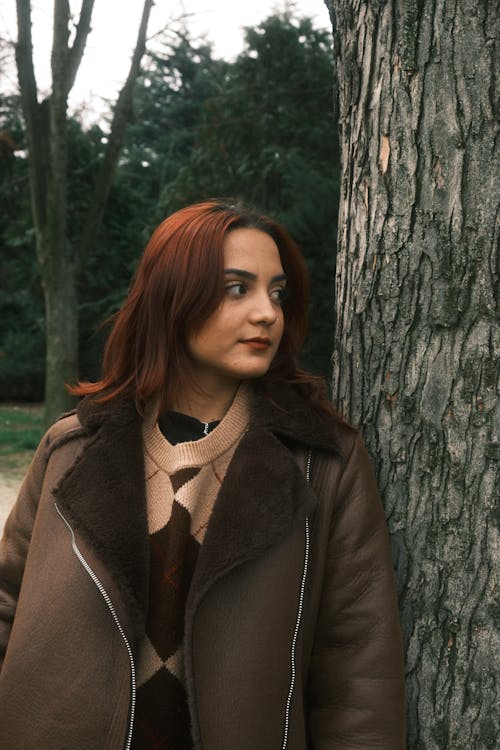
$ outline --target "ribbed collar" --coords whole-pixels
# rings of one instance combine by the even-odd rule
[[[217,427],[205,437],[195,441],[185,442],[173,445],[162,435],[157,422],[157,404],[151,404],[146,410],[144,418],[143,432],[145,451],[151,457],[158,467],[170,474],[184,468],[194,466],[203,466],[215,460],[235,444],[246,430],[249,420],[249,404],[250,400],[248,384],[242,384],[239,388],[228,411]]]

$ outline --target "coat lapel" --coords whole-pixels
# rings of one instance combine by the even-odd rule
[[[106,405],[96,405],[86,399],[79,404],[78,415],[90,439],[85,449],[55,490],[59,507],[74,529],[88,541],[108,570],[118,586],[139,633],[143,632],[149,585],[149,553],[145,493],[144,461],[142,443],[142,421],[132,403],[121,402],[118,409]]]
[[[266,549],[282,540],[296,524],[304,521],[315,505],[315,495],[307,484],[303,472],[293,454],[275,435],[263,428],[249,430],[242,439],[232,460],[215,504],[205,538],[199,556],[189,595],[188,612],[193,612],[201,598],[211,585],[223,575],[236,566],[258,556]]]

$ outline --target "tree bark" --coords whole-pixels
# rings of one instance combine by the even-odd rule
[[[71,407],[72,401],[63,384],[76,378],[78,370],[78,302],[76,294],[77,264],[67,235],[67,102],[69,89],[67,80],[69,51],[68,47],[70,10],[68,0],[54,0],[53,48],[51,58],[52,80],[52,93],[48,100],[49,118],[48,146],[49,152],[49,167],[46,172],[45,198],[46,208],[46,224],[42,231],[44,236],[41,271],[45,303],[46,343],[45,392],[45,420],[48,425],[62,412]]]
[[[80,242],[70,243],[67,230],[67,101],[81,61],[90,29],[94,0],[82,0],[81,10],[73,44],[69,45],[69,29],[70,13],[69,0],[54,0],[54,22],[51,60],[52,76],[52,92],[48,99],[39,103],[33,61],[30,0],[16,0],[18,27],[16,58],[23,111],[27,133],[32,211],[36,234],[37,259],[40,265],[45,304],[46,332],[45,421],[48,425],[74,402],[66,390],[65,383],[74,383],[78,375],[78,278],[83,250],[88,250],[94,240],[109,192],[122,145],[125,128],[130,116],[133,88],[145,49],[147,27],[153,0],[145,0],[142,18],[129,74],[118,99],[106,153]]]
[[[78,294],[77,285],[78,275],[77,258],[71,253],[68,241],[62,236],[63,246],[58,257],[44,267],[42,277],[45,307],[46,351],[45,382],[45,418],[47,425],[51,424],[62,412],[73,404],[62,384],[74,382],[78,363]],[[57,239],[49,235],[48,242],[51,246],[51,252],[56,245]]]
[[[338,406],[362,428],[377,469],[392,539],[406,649],[408,720],[408,747],[420,750],[485,750],[499,747],[497,690],[500,645],[494,555],[498,563],[499,536],[493,508],[498,490],[499,426],[497,392],[500,337],[495,321],[497,280],[495,263],[498,244],[498,199],[495,94],[498,72],[496,3],[483,0],[421,0],[418,4],[407,0],[327,0],[334,27],[334,45],[338,74],[342,167],[336,287],[336,339],[333,357],[333,391]]]

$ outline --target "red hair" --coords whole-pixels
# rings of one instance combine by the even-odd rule
[[[255,228],[268,234],[276,243],[287,280],[288,297],[283,304],[285,324],[283,337],[270,369],[261,381],[297,383],[311,393],[318,391],[318,379],[298,369],[298,357],[307,326],[308,281],[304,260],[295,242],[284,228],[268,217],[243,208],[218,201],[208,201],[183,208],[170,216],[159,225],[149,240],[136,271],[130,291],[122,307],[112,318],[113,326],[104,349],[101,380],[95,383],[81,382],[68,390],[75,395],[95,395],[98,401],[107,401],[126,391],[133,393],[137,404],[142,404],[155,395],[161,395],[161,410],[171,408],[176,393],[183,382],[194,382],[192,364],[187,351],[187,336],[199,330],[221,303],[224,293],[224,268],[223,245],[228,233],[239,228]]]

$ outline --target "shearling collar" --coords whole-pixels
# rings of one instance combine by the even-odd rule
[[[252,393],[250,429],[256,427],[264,429],[278,436],[309,447],[342,453],[342,443],[339,439],[339,426],[331,417],[312,407],[292,386],[268,386],[266,395],[257,389]],[[92,432],[105,423],[114,428],[128,428],[141,419],[134,402],[128,395],[122,395],[108,402],[98,404],[90,397],[84,398],[78,406],[77,413],[83,427]]]
[[[299,393],[291,386],[280,386],[268,387],[267,397],[260,393],[256,392],[253,404],[254,425],[267,430],[280,437],[302,445],[307,448],[314,448],[343,454],[342,440],[341,436],[346,427],[340,419],[336,420],[331,416],[314,407]]]
[[[241,562],[254,558],[281,539],[314,508],[316,499],[297,460],[310,448],[338,451],[339,435],[334,421],[313,410],[291,389],[286,388],[268,398],[256,393],[252,401],[249,429],[239,443],[215,505],[200,554],[190,593],[190,608],[192,617],[199,601],[212,583]],[[142,636],[148,605],[149,575],[149,549],[141,418],[132,399],[125,396],[100,405],[86,397],[78,406],[77,413],[87,440],[85,448],[63,478],[57,490],[58,502],[76,531],[83,535],[114,578],[135,624],[137,639]],[[290,444],[297,445],[298,450],[290,450]]]

